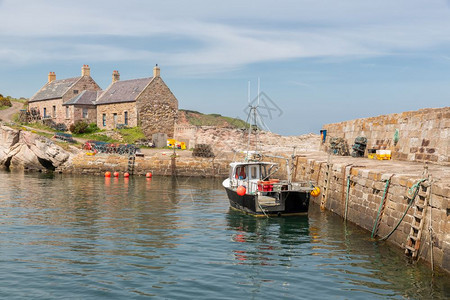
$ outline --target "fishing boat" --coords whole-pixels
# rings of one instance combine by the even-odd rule
[[[288,180],[280,180],[273,177],[279,168],[279,164],[273,162],[261,161],[249,159],[241,162],[234,162],[230,163],[230,176],[223,181],[223,185],[227,193],[231,208],[250,214],[257,216],[280,216],[304,214],[307,213],[310,199],[310,194],[314,187],[308,182],[292,182],[288,173]]]
[[[248,141],[248,148],[250,144],[251,136],[255,134],[255,150],[244,151],[245,155],[243,160],[230,163],[230,168],[229,177],[224,180],[223,184],[230,202],[230,207],[248,214],[259,216],[282,216],[303,214],[307,213],[308,209],[311,192],[315,187],[309,182],[293,182],[291,176],[294,158],[296,158],[295,151],[291,156],[287,158],[279,156],[263,155],[258,148],[258,127],[256,124],[259,117],[258,109],[258,105],[250,106],[248,121],[252,117],[253,124],[249,126]],[[276,176],[280,168],[278,163],[271,161],[266,161],[269,157],[273,161],[275,157],[286,161],[286,175],[283,180],[277,179]]]

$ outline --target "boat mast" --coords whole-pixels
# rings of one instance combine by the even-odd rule
[[[257,155],[258,153],[258,140],[259,134],[257,126],[257,108],[259,107],[260,101],[260,78],[258,77],[257,101],[257,105],[254,110],[254,121],[256,133],[255,136],[255,151]]]
[[[250,81],[248,81],[248,105],[250,109],[249,114],[247,118],[247,119],[249,122],[249,126],[248,139],[247,148],[246,159],[248,159],[248,152],[250,148],[251,130],[252,124],[251,115],[253,107],[251,106],[250,99]]]

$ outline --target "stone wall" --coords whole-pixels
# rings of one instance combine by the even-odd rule
[[[82,120],[88,124],[93,123],[97,124],[97,117],[96,110],[95,106],[83,105],[78,105],[76,106],[71,106],[73,110],[73,119],[76,120]],[[83,119],[83,109],[87,109],[87,117]]]
[[[97,126],[101,129],[108,129],[108,130],[116,128],[116,124],[124,124],[125,122],[124,112],[128,112],[128,125],[126,126],[133,127],[137,127],[137,121],[136,102],[124,102],[122,103],[118,103],[101,105],[97,105]],[[106,118],[105,127],[103,121],[103,114],[105,114]],[[114,118],[114,114],[117,114],[117,121],[115,125]]]
[[[197,158],[195,157],[177,157],[175,160],[175,171],[178,176],[197,177],[217,177],[224,178],[228,176],[230,159]],[[124,172],[128,170],[128,156],[100,154],[94,156],[90,156],[83,152],[72,159],[72,165],[70,169],[63,171],[67,172],[102,175],[105,171],[112,171]],[[134,174],[144,176],[147,172],[151,172],[155,175],[172,175],[173,169],[173,161],[170,155],[161,156],[136,157]]]
[[[384,237],[395,227],[409,204],[406,191],[424,176],[387,172],[350,165],[349,163],[333,163],[331,167],[327,199],[325,203],[325,208],[342,216],[345,214],[345,204],[347,196],[347,176],[350,176],[350,187],[348,197],[348,221],[352,222],[371,232],[373,228],[386,185],[386,180],[390,179],[385,202],[385,208],[376,236]],[[450,187],[446,181],[434,177],[431,188],[431,202],[426,209],[419,256],[430,263],[430,235],[428,230],[430,222],[430,213],[432,218],[431,222],[434,234],[433,251],[434,263],[450,273]],[[320,204],[324,196],[324,188],[326,184],[327,177],[325,173],[327,162],[304,158],[299,158],[298,166],[296,171],[297,179],[310,180],[317,183],[322,192],[318,197],[312,197],[313,202]],[[407,242],[415,209],[411,207],[396,231],[387,240],[401,247]],[[415,173],[421,173],[420,169]]]
[[[39,110],[41,118],[48,118],[52,119],[57,123],[62,123],[64,122],[58,121],[56,121],[62,119],[59,117],[62,111],[64,111],[64,117],[65,115],[65,107],[62,106],[62,98],[58,98],[60,99],[56,99],[44,101],[39,101],[30,103],[30,108],[35,108]],[[56,109],[55,114],[53,107]],[[45,113],[44,115],[44,111],[45,109]]]
[[[393,159],[414,161],[426,161],[445,164],[450,163],[450,107],[443,108],[423,109],[417,111],[413,111],[354,120],[331,124],[324,125],[323,129],[327,130],[327,143],[331,137],[341,137],[346,139],[350,148],[353,145],[356,137],[361,136],[365,136],[368,140],[368,148],[392,150],[392,155]],[[399,138],[398,143],[394,143],[394,135],[397,129],[399,133]]]
[[[138,114],[138,124],[149,139],[153,133],[166,133],[170,139],[174,136],[174,126],[176,119],[178,108],[178,101],[168,87],[161,78],[157,75],[145,89],[137,99],[136,103]]]

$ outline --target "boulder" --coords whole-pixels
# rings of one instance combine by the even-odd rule
[[[25,131],[17,130],[4,126],[0,127],[0,165],[1,165],[12,170],[18,170],[53,171],[58,168],[64,168],[65,164],[70,163],[71,154],[47,138]]]

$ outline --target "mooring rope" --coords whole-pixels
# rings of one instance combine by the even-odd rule
[[[399,226],[406,215],[409,209],[415,201],[415,199],[418,193],[420,186],[424,181],[429,180],[426,178],[420,180],[410,188],[407,192],[408,198],[412,199],[411,200],[402,216],[399,221],[393,229],[392,231],[382,238],[379,240],[387,240],[398,227]]]
[[[351,174],[347,175],[347,193],[346,197],[345,206],[344,221],[348,220],[347,219],[348,203],[349,198],[350,184],[350,175]]]
[[[382,199],[379,206],[376,219],[374,224],[371,236],[371,238],[373,238],[375,234],[376,228],[378,224],[382,208],[386,199],[387,192],[390,182],[391,178],[395,175],[392,175],[387,179],[386,183]]]

